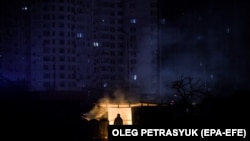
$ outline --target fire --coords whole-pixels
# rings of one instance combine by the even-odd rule
[[[126,125],[132,125],[132,113],[131,108],[108,108],[108,116],[109,124],[112,125],[114,124],[114,119],[116,118],[117,114],[121,114],[120,115],[123,120],[123,124]]]
[[[116,118],[117,114],[120,114],[123,120],[123,124],[126,125],[132,125],[133,122],[132,117],[132,107],[147,106],[157,106],[157,104],[151,103],[132,103],[134,104],[128,103],[125,103],[121,104],[100,104],[101,107],[103,107],[107,108],[107,113],[108,117],[107,117],[109,121],[109,125],[113,125],[114,123],[114,119]]]
[[[115,117],[116,119],[117,114],[121,114],[120,115],[123,120],[123,124],[126,125],[131,125],[133,124],[133,120],[132,117],[133,117],[132,113],[133,107],[152,106],[156,106],[159,104],[153,103],[135,102],[128,102],[128,100],[126,100],[122,91],[118,90],[115,92],[114,93],[115,99],[110,99],[109,97],[105,97],[99,100],[97,104],[87,113],[83,116],[84,118],[88,120],[95,119],[99,120],[104,119],[108,119],[109,123],[109,125],[113,125],[114,123]]]
[[[101,103],[97,105],[86,115],[85,114],[85,119],[89,120],[92,119],[100,119],[105,118],[109,120],[109,125],[113,125],[114,123],[114,119],[116,118],[117,114],[121,114],[120,115],[123,120],[123,124],[126,125],[132,125],[133,121],[132,117],[132,108],[134,107],[151,106],[156,106],[159,104],[151,103],[147,103],[139,102],[137,103],[132,103],[134,104],[128,103],[117,104],[109,103]]]

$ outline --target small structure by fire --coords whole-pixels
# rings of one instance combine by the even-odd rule
[[[83,116],[84,118],[89,120],[94,119],[95,119],[99,120],[104,118],[109,120],[109,125],[114,125],[114,121],[118,113],[119,114],[123,120],[123,125],[132,125],[133,123],[133,108],[137,107],[150,106],[158,106],[158,104],[154,103],[138,102],[136,103],[102,103],[98,104],[88,113]]]
[[[93,132],[98,134],[93,137],[98,138],[107,139],[108,133],[108,125],[114,125],[114,121],[117,116],[119,113],[123,121],[123,125],[131,125],[143,123],[145,119],[141,119],[141,117],[145,117],[139,114],[144,114],[145,110],[151,109],[154,107],[159,107],[159,104],[155,103],[139,102],[132,103],[126,102],[119,103],[113,102],[101,102],[103,103],[96,104],[91,111],[84,115],[83,114],[83,118],[87,119],[89,121],[94,121],[92,120],[98,121],[98,128]],[[163,106],[167,106],[165,105],[160,105]]]
[[[107,109],[107,113],[108,117],[107,117],[109,121],[109,125],[114,125],[114,121],[118,113],[119,114],[120,114],[123,120],[123,124],[126,125],[132,125],[133,123],[132,109],[133,107],[146,106],[157,106],[157,104],[143,103],[133,103],[135,104],[128,103],[125,103],[121,104],[115,104],[99,105],[106,108]]]

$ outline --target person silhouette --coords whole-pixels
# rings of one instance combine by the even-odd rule
[[[117,114],[117,116],[114,121],[114,125],[123,125],[123,120],[120,115],[121,114]]]

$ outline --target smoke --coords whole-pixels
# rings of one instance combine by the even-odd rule
[[[234,9],[235,11],[228,7],[224,7],[224,9],[209,8],[202,11],[185,11],[173,20],[166,19],[166,24],[161,30],[162,34],[161,39],[162,56],[161,73],[162,87],[165,87],[174,80],[176,80],[182,75],[191,77],[202,80],[206,83],[210,90],[218,90],[220,89],[226,94],[231,91],[239,89],[249,89],[249,84],[247,79],[249,68],[249,60],[246,54],[250,51],[246,46],[246,42],[243,35],[244,29],[240,26],[245,22],[239,18],[243,11],[243,10],[236,11],[236,7],[241,8],[238,4]],[[162,92],[168,95],[171,95],[171,90],[167,88]],[[212,7],[216,7],[216,5],[212,3]]]
[[[137,44],[138,50],[137,54],[137,58],[136,71],[137,77],[136,81],[133,82],[136,83],[137,83],[139,89],[138,91],[142,94],[156,94],[157,92],[157,44],[157,29],[155,29],[144,27],[140,33],[144,36],[140,36],[139,40],[138,38],[139,44]]]
[[[131,102],[126,98],[126,94],[124,90],[122,89],[116,89],[111,95],[107,93],[103,95],[105,96],[104,97],[99,99],[92,109],[87,113],[84,114],[83,117],[84,118],[88,120],[95,119],[100,120],[98,119],[107,118],[107,109],[106,107],[110,104],[125,104]]]

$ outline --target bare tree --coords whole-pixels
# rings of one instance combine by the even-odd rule
[[[175,90],[174,95],[180,98],[180,102],[186,106],[194,102],[197,102],[201,100],[208,92],[204,82],[198,79],[195,79],[191,77],[186,77],[180,76],[182,77],[178,80],[172,82],[171,84],[171,88]]]

